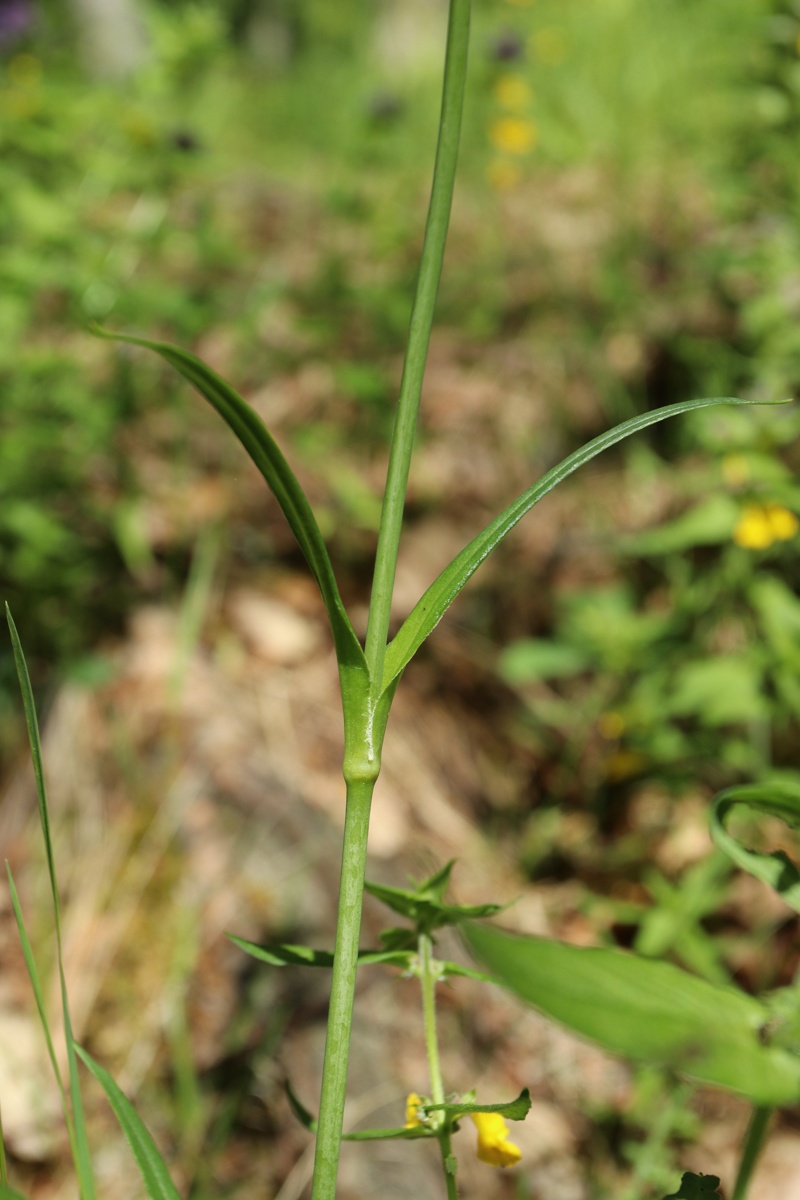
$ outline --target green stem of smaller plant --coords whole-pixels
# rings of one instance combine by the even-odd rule
[[[731,1200],[746,1200],[750,1181],[756,1162],[764,1142],[769,1122],[773,1111],[772,1107],[755,1107],[752,1113],[747,1132],[744,1148],[734,1189]]]
[[[439,1053],[436,1017],[436,985],[441,977],[433,956],[433,946],[431,938],[426,934],[420,934],[418,942],[419,976],[421,985],[425,1039],[429,1070],[432,1104],[445,1104],[445,1097]],[[440,1122],[437,1132],[445,1179],[448,1200],[457,1200],[457,1187],[452,1155],[450,1122],[440,1110],[431,1115]]]
[[[451,1143],[451,1132],[449,1124],[445,1124],[439,1136],[439,1142],[446,1186],[447,1200],[458,1200],[457,1186],[455,1168],[455,1160],[452,1154]]]

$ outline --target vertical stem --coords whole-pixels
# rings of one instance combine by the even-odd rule
[[[443,1104],[445,1099],[439,1056],[436,1020],[436,1008],[435,991],[437,976],[433,969],[431,938],[423,933],[419,935],[418,947],[425,1036],[431,1087],[431,1099],[434,1104]],[[437,1118],[441,1118],[442,1113],[436,1113]]]
[[[335,1195],[345,1099],[363,893],[370,807],[375,780],[348,781],[338,914],[324,1062],[312,1192],[312,1200],[333,1200]]]
[[[459,143],[466,74],[471,0],[450,0],[450,9],[439,133],[431,195],[416,292],[412,308],[406,353],[393,434],[381,519],[366,641],[366,654],[375,686],[380,688],[407,483],[425,367],[450,215]]]
[[[418,941],[419,971],[422,995],[424,1026],[431,1090],[431,1099],[434,1104],[444,1104],[445,1098],[439,1054],[436,1020],[436,1004],[435,989],[440,976],[433,963],[431,938],[422,932]],[[450,1124],[441,1112],[432,1115],[442,1122],[438,1130],[438,1138],[448,1200],[457,1200],[457,1188],[455,1172],[455,1161],[452,1154]]]
[[[731,1200],[745,1200],[753,1170],[765,1138],[769,1121],[774,1110],[769,1107],[754,1107],[748,1127],[745,1144],[739,1166],[739,1170]]]

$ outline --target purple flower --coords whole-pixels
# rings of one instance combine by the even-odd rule
[[[33,6],[29,0],[0,0],[0,49],[11,45],[29,30],[33,22]]]

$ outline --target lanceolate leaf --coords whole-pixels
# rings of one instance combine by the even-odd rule
[[[108,1072],[91,1058],[85,1050],[76,1045],[77,1053],[104,1089],[119,1124],[133,1151],[148,1197],[152,1200],[180,1200],[180,1196],[171,1179],[166,1165],[151,1136],[133,1106]]]
[[[741,805],[768,816],[778,817],[791,827],[800,827],[800,785],[787,781],[778,781],[761,784],[737,786],[722,792],[715,798],[710,815],[710,832],[715,843],[739,866],[775,889],[786,903],[796,911],[800,911],[800,871],[784,851],[780,850],[769,853],[761,853],[746,849],[726,828],[727,817],[735,806]]]
[[[515,1100],[508,1102],[495,1104],[461,1103],[425,1104],[426,1113],[443,1109],[447,1117],[458,1117],[475,1113],[497,1113],[506,1119],[518,1121],[524,1120],[531,1108],[531,1102],[529,1089],[525,1088]]]
[[[650,425],[692,410],[720,404],[746,404],[751,402],[728,397],[698,399],[663,407],[631,419],[599,436],[566,458],[511,504],[465,547],[428,588],[408,617],[387,649],[381,689],[386,689],[403,670],[476,570],[522,517],[561,481],[604,450]]]
[[[389,1140],[412,1140],[434,1137],[434,1130],[422,1125],[409,1126],[363,1130],[343,1134],[343,1140],[354,1141]],[[317,1120],[301,1102],[287,1080],[284,1085],[290,1105],[295,1116],[309,1132],[316,1134],[318,1126]]]
[[[259,417],[233,388],[197,357],[170,344],[106,331],[94,325],[92,331],[103,337],[143,347],[156,352],[189,381],[209,402],[224,420],[239,440],[275,495],[306,558],[325,602],[341,667],[367,671],[364,655],[341,599],[331,563],[315,517],[307,498],[281,451]]]
[[[667,963],[643,959],[618,950],[577,947],[537,937],[521,937],[478,925],[465,927],[465,935],[472,950],[502,984],[547,1015],[612,1052],[626,1057],[668,1065],[698,1080],[745,1095],[758,1105],[796,1104],[800,1096],[800,1059],[782,1049],[761,1043],[769,1011],[759,1000],[732,989],[714,986]]]
[[[243,951],[262,962],[275,966],[295,965],[328,968],[333,967],[333,954],[328,951],[317,950],[301,945],[272,944],[262,946],[229,933],[228,938]],[[406,967],[411,957],[411,952],[407,950],[387,950],[374,951],[364,950],[358,952],[358,965],[385,964]]]

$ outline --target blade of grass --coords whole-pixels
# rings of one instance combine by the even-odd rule
[[[40,978],[25,924],[17,891],[10,866],[6,863],[13,909],[24,958],[46,1044],[48,1054],[61,1098],[62,1107],[70,1141],[74,1155],[76,1151],[74,1129],[62,1076],[56,1055],[46,1011]]]
[[[81,1200],[94,1200],[95,1187],[85,1123],[78,1071],[74,1048],[63,959],[60,904],[59,900],[38,722],[28,668],[18,633],[7,603],[6,612],[12,642],[15,664],[21,691],[34,769],[41,826],[51,886],[58,970],[67,1054],[68,1072],[74,1136],[71,1141]],[[40,1007],[40,1017],[44,1011],[43,1003]]]
[[[82,1047],[75,1045],[75,1051],[103,1088],[120,1126],[131,1147],[142,1177],[148,1197],[152,1200],[182,1200],[171,1178],[168,1169],[152,1137],[133,1106],[107,1070],[99,1065]]]
[[[689,411],[720,404],[741,405],[759,403],[736,398],[714,398],[689,400],[640,415],[617,426],[594,439],[563,460],[514,501],[479,533],[440,574],[425,592],[387,648],[381,686],[384,691],[398,678],[416,652],[477,569],[523,516],[560,482],[599,454],[627,437],[653,424]]]

